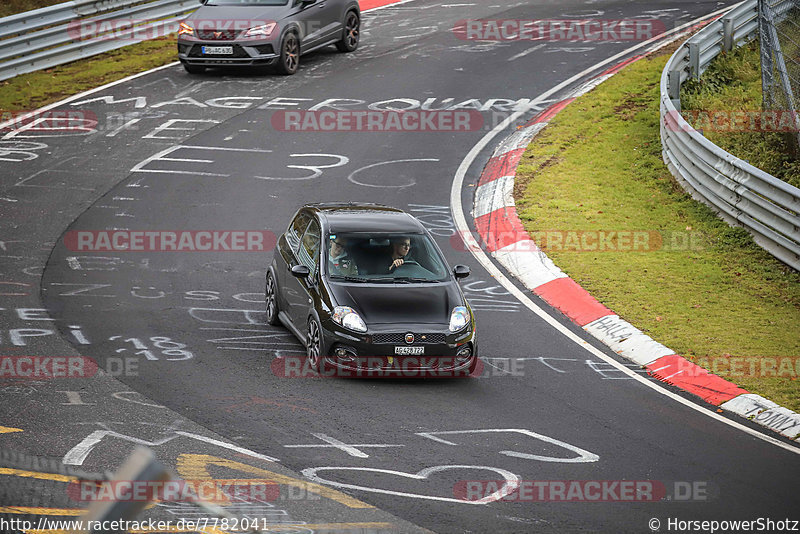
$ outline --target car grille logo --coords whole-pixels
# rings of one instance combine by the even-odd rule
[[[222,36],[222,32],[220,31],[216,31],[213,33],[216,39],[218,39]]]
[[[406,333],[405,336],[405,342],[408,344],[412,344],[414,341],[415,337],[413,333]]]

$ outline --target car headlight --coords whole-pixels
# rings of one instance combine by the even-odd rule
[[[179,28],[178,35],[194,35],[194,29],[190,26],[184,22],[180,22]]]
[[[267,24],[251,28],[246,31],[244,35],[246,37],[269,37],[273,31],[277,23],[269,23]]]
[[[470,322],[470,316],[466,306],[458,306],[453,309],[451,314],[449,328],[451,332],[456,332],[467,326]]]
[[[358,313],[352,308],[344,306],[335,306],[332,317],[335,322],[349,329],[359,332],[366,332],[367,328],[365,323]]]

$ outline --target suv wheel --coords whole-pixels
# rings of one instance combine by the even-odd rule
[[[292,75],[298,71],[300,55],[300,45],[297,35],[293,32],[289,32],[282,39],[280,51],[280,57],[278,63],[278,68],[281,73],[287,75]]]
[[[345,21],[342,39],[335,45],[340,52],[351,52],[357,49],[360,37],[360,19],[358,15],[355,11],[349,11],[345,18]]]

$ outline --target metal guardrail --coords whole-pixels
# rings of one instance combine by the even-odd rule
[[[59,65],[147,40],[156,34],[163,35],[177,30],[178,23],[199,7],[198,0],[74,0],[63,3],[6,17],[0,19],[0,81],[22,74]],[[93,29],[97,33],[93,35],[87,29]]]
[[[729,224],[745,227],[753,236],[755,241],[774,256],[795,269],[800,269],[800,190],[726,152],[712,143],[687,123],[680,114],[680,85],[691,77],[698,78],[720,52],[730,50],[756,37],[758,29],[756,0],[747,0],[716,21],[709,24],[680,47],[670,58],[663,71],[660,84],[660,102],[662,154],[665,163],[682,186],[696,199],[710,206]],[[782,0],[775,3],[778,7],[791,2]],[[780,13],[784,16],[789,7]]]

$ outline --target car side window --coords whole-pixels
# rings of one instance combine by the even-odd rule
[[[293,253],[297,253],[301,237],[304,233],[311,219],[308,213],[300,211],[295,217],[289,226],[285,234],[287,242]]]
[[[301,245],[299,248],[297,255],[300,262],[308,267],[312,276],[316,275],[321,240],[319,224],[315,220],[311,220],[303,236]]]

